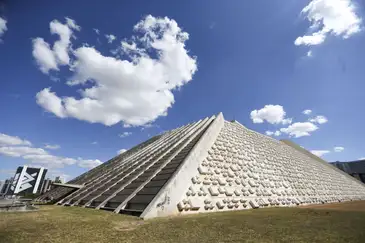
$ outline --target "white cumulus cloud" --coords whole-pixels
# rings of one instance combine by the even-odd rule
[[[48,88],[41,91],[37,94],[37,103],[45,109],[59,117],[71,117],[92,123],[100,123],[109,126],[122,122],[126,125],[139,126],[149,123],[161,116],[165,116],[168,110],[174,103],[174,96],[173,91],[190,82],[197,69],[196,58],[190,56],[185,46],[185,42],[189,39],[188,33],[183,31],[173,19],[166,18],[156,18],[150,15],[139,22],[134,28],[136,35],[131,38],[131,46],[137,47],[127,53],[123,52],[124,59],[104,55],[92,47],[81,46],[73,51],[74,59],[71,65],[74,76],[66,83],[71,86],[79,85],[81,97],[59,97]]]
[[[54,54],[50,47],[50,45],[46,42],[45,42],[43,38],[37,38],[33,39],[33,53],[32,51],[33,56],[38,64],[40,69],[43,73],[48,73],[50,69],[51,70],[59,70],[57,62]]]
[[[116,36],[112,34],[108,34],[110,35],[106,34],[105,36],[108,42],[108,43],[112,43],[116,38]]]
[[[102,163],[101,161],[96,159],[94,160],[78,158],[72,158],[53,155],[47,151],[41,148],[32,147],[30,142],[26,140],[16,137],[11,136],[4,134],[0,134],[0,155],[12,157],[20,157],[34,164],[40,164],[48,168],[61,168],[67,165],[76,165],[80,167],[87,168],[92,168]],[[45,148],[50,149],[54,149],[59,148],[59,145],[46,145]]]
[[[124,138],[124,137],[128,137],[128,136],[132,135],[132,132],[124,132],[120,134],[119,133],[119,137]]]
[[[55,145],[50,144],[46,144],[44,148],[54,150],[60,149],[60,145],[54,144]]]
[[[313,132],[319,129],[318,125],[328,122],[328,119],[324,116],[320,115],[313,118],[308,118],[308,120],[304,122],[297,122],[293,123],[293,118],[286,118],[286,113],[284,109],[281,105],[266,105],[261,109],[257,110],[253,110],[250,114],[251,119],[255,123],[261,123],[268,122],[269,124],[280,125],[286,126],[279,129],[280,130],[272,131],[269,130],[264,133],[269,136],[274,136],[278,137],[284,134],[297,138],[305,136],[310,136],[312,132]],[[302,114],[308,115],[312,114],[312,110],[307,109],[302,111]]]
[[[313,123],[323,124],[328,122],[328,119],[324,116],[321,115],[317,116],[314,118],[308,120]]]
[[[3,146],[5,147],[0,147],[0,154],[12,157],[19,157],[27,155],[43,155],[47,154],[47,152],[41,148],[37,148],[22,146],[16,146],[12,147],[8,146]]]
[[[310,36],[308,36],[298,37],[295,41],[295,45],[318,45],[324,42],[326,36],[322,33],[321,32],[319,33],[315,33]],[[307,52],[307,56],[310,56],[308,54]]]
[[[288,136],[293,136],[296,138],[302,137],[305,136],[310,136],[310,133],[315,131],[319,128],[316,125],[310,122],[297,122],[292,124],[286,128],[282,128],[281,127],[280,132],[290,135]]]
[[[94,32],[98,35],[100,34],[100,30],[96,28],[93,28]]]
[[[283,119],[281,123],[284,125],[291,124],[293,120],[292,118],[285,118],[287,119]]]
[[[35,163],[40,164],[46,167],[53,168],[61,168],[65,166],[66,165],[72,165],[76,163],[77,161],[76,159],[72,158],[57,156],[46,153],[44,154],[24,154],[22,155],[23,159],[30,161],[31,163]]]
[[[280,136],[281,134],[281,132],[279,131],[275,131],[274,135],[276,136]]]
[[[274,132],[272,131],[266,131],[265,134],[269,136],[273,136],[272,135],[276,136],[280,136],[281,134],[282,133],[278,130]]]
[[[44,108],[47,111],[54,114],[58,117],[63,118],[67,117],[66,116],[63,105],[62,103],[63,103],[62,99],[57,96],[54,92],[51,92],[50,88],[46,88],[36,94],[36,100],[37,104]]]
[[[334,147],[334,152],[340,152],[344,151],[344,147],[337,146],[339,147]]]
[[[33,39],[33,49],[32,53],[40,69],[43,73],[48,74],[50,70],[58,71],[61,65],[70,65],[70,59],[69,55],[71,40],[70,40],[73,34],[73,30],[80,30],[80,26],[76,25],[75,21],[69,18],[66,18],[66,24],[61,24],[58,20],[54,20],[50,22],[50,30],[51,34],[56,34],[60,38],[53,44],[52,50],[49,43],[45,42],[43,38],[37,38]]]
[[[5,18],[0,17],[0,37],[2,37],[2,36],[7,30],[7,20],[3,19]]]
[[[82,167],[83,168],[90,168],[90,169],[98,166],[102,164],[102,162],[101,161],[96,159],[97,160],[84,160],[81,158],[79,158],[78,161],[78,166]]]
[[[127,151],[126,149],[121,149],[117,151],[117,154],[121,154]]]
[[[362,22],[361,18],[357,16],[355,5],[351,0],[312,0],[308,5],[303,8],[301,12],[308,20],[311,24],[308,35],[298,37],[295,41],[295,45],[317,45],[323,43],[328,35],[342,36],[345,39],[360,31]]]
[[[64,18],[66,19],[66,22],[68,26],[72,29],[79,31],[81,30],[81,27],[80,26],[76,24],[76,21],[68,17]]]
[[[275,133],[271,131],[270,131],[266,131],[265,134],[269,136],[271,136]]]
[[[11,136],[6,134],[0,133],[0,146],[4,146],[11,145],[11,146],[16,145],[22,145],[31,146],[31,142],[27,140],[22,139],[16,136]]]
[[[63,24],[56,20],[55,20],[50,23],[50,30],[51,34],[55,34],[59,36],[59,40],[54,43],[53,48],[53,52],[56,58],[59,65],[68,65],[70,61],[69,55],[68,54],[69,50],[69,46],[71,42],[70,40],[72,33],[71,27],[67,24]],[[66,21],[67,23],[70,21]]]
[[[312,112],[312,110],[308,109],[307,109],[302,112],[302,113],[306,115],[310,115]]]
[[[328,150],[311,150],[310,152],[315,155],[319,157],[321,157],[325,155],[326,154],[330,153],[330,151]]]
[[[251,118],[254,123],[262,123],[266,121],[271,124],[289,124],[293,121],[292,120],[291,118],[285,118],[286,113],[281,105],[265,105],[264,108],[257,110],[253,110],[250,114]]]

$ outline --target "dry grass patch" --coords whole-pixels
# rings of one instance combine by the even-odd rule
[[[149,242],[171,242],[175,243],[182,242],[296,242],[364,242],[365,236],[365,202],[357,202],[358,211],[346,211],[334,209],[290,208],[269,208],[265,209],[203,214],[156,219],[144,221],[132,216],[118,215],[104,211],[75,207],[43,206],[40,211],[36,212],[0,214],[0,242],[10,243],[15,242]],[[351,207],[346,204],[340,204],[344,207]]]

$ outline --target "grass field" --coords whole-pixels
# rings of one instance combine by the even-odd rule
[[[231,212],[213,213],[157,219],[144,221],[131,216],[119,215],[104,211],[74,207],[48,206],[43,206],[39,212],[0,213],[0,242],[126,242],[141,242],[145,243],[154,242],[211,242],[311,242],[365,242],[365,201],[345,203],[296,208],[272,208]]]

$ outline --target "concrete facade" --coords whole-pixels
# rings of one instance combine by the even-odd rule
[[[42,184],[40,190],[40,194],[43,194],[51,190],[52,180],[48,178],[49,179],[45,179]]]
[[[4,184],[0,192],[0,194],[5,195],[7,194],[12,184],[13,180],[13,178],[8,178],[10,179],[6,179],[4,182]]]
[[[137,215],[145,219],[174,215],[270,207],[274,206],[287,207],[308,204],[328,203],[352,200],[365,200],[365,185],[310,153],[287,141],[279,141],[248,129],[236,121],[225,121],[222,112],[220,114],[186,125],[152,138],[69,182],[68,184],[80,185],[81,189],[73,188],[57,188],[38,198],[39,201],[53,199],[58,205],[87,207],[108,210],[118,213]]]
[[[5,184],[5,181],[0,181],[0,195],[2,195],[2,191]]]

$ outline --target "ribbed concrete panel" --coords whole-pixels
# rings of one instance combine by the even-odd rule
[[[168,149],[161,153],[149,167],[145,167],[141,170],[134,174],[135,177],[122,186],[113,197],[112,197],[105,202],[103,208],[112,209],[116,209],[120,205],[140,186],[148,180],[150,176],[154,174],[165,162],[169,161],[174,154],[182,149],[185,144],[185,142],[191,139],[196,135],[195,131],[205,124],[206,120],[201,122],[199,122],[186,131],[185,135],[176,140],[174,140],[174,144],[168,145]]]
[[[124,163],[130,157],[134,154],[148,146],[152,143],[158,140],[163,137],[159,135],[152,138],[136,146],[122,154],[117,156],[116,157],[89,171],[68,182],[74,184],[87,185],[91,183],[92,184],[95,180],[115,167]],[[74,189],[70,188],[58,187],[50,191],[37,198],[38,201],[47,200],[52,200],[57,201],[63,198],[71,193],[76,193]],[[169,133],[164,135],[166,137]]]
[[[212,121],[207,121],[207,124],[198,131],[192,139],[187,139],[184,144],[185,145],[153,178],[140,190],[136,194],[136,195],[127,202],[125,208],[122,210],[137,211],[141,212],[145,209],[175,172],[184,160],[188,154],[209,126]]]
[[[196,125],[197,124],[193,124],[173,134],[163,143],[158,146],[148,154],[145,160],[136,160],[136,163],[127,170],[123,171],[123,173],[116,176],[108,183],[98,189],[98,190],[84,198],[80,204],[93,207],[93,206],[97,206],[113,195],[115,208],[118,206],[118,201],[122,199],[125,196],[129,196],[128,192],[132,190],[122,192],[121,194],[120,191],[123,189],[138,177],[142,173],[147,169],[153,166],[157,162],[155,161],[161,160],[177,146],[177,142]],[[114,206],[109,205],[110,209]]]
[[[282,142],[250,130],[237,122],[229,122],[224,120],[223,113],[178,128],[159,136],[154,137],[71,181],[68,183],[84,185],[82,189],[56,188],[38,200],[42,200],[50,197],[62,199],[57,203],[63,205],[88,207],[135,215],[145,218],[161,217],[170,215],[259,208],[276,206],[286,207],[309,204],[327,203],[354,200],[365,200],[365,185],[289,141]]]
[[[125,159],[120,163],[114,165],[108,170],[106,170],[93,180],[87,184],[87,186],[83,188],[71,195],[65,198],[63,201],[65,205],[84,205],[88,200],[89,202],[88,196],[95,192],[97,190],[104,185],[110,183],[110,181],[116,178],[122,178],[127,175],[131,172],[136,168],[147,162],[148,164],[148,160],[160,145],[165,143],[175,137],[181,130],[185,130],[186,126],[184,127],[176,129],[170,133],[160,139],[154,141],[145,146],[141,149],[136,149],[135,153],[131,153],[128,157],[124,157]],[[97,193],[101,193],[100,189]]]

